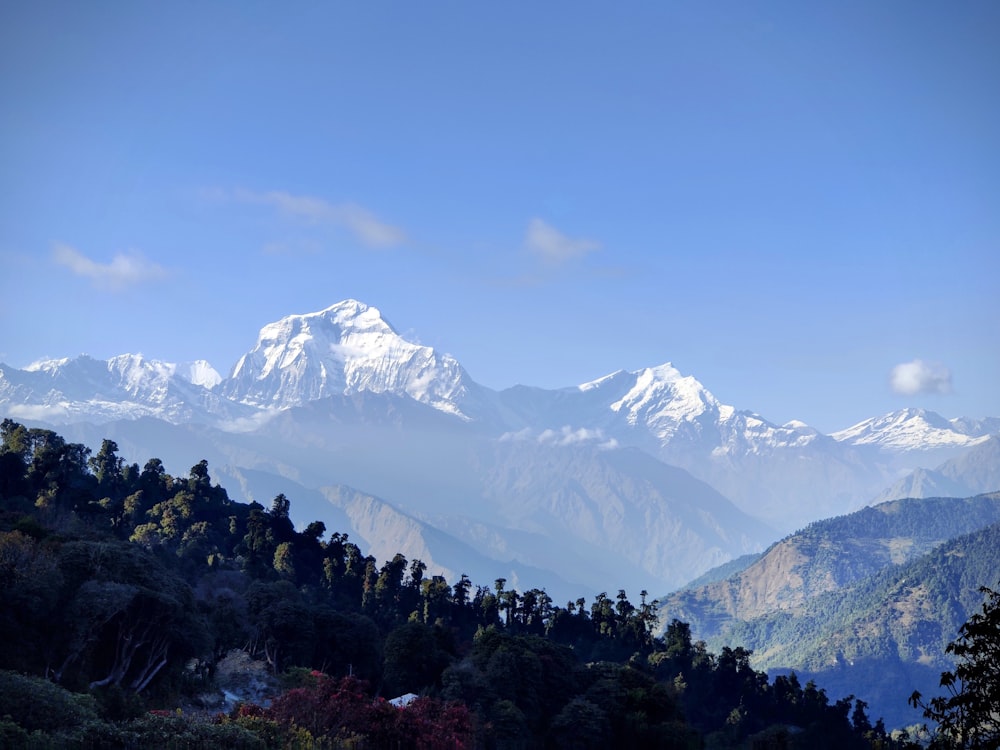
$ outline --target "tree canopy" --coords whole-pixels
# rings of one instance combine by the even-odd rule
[[[955,669],[943,672],[939,684],[947,693],[925,702],[919,692],[914,692],[910,699],[913,706],[923,709],[924,717],[936,723],[944,744],[964,749],[995,749],[1000,747],[1000,591],[981,587],[985,599],[980,612],[975,613],[961,626],[958,638],[947,646],[947,651],[958,659]]]

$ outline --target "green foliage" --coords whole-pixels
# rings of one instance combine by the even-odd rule
[[[74,693],[41,678],[23,675],[7,671],[0,671],[0,712],[28,732],[39,730],[46,733],[75,730],[90,722],[97,720],[96,702],[92,696]]]
[[[761,656],[754,659],[754,667],[786,671],[792,669],[809,674],[831,687],[851,692],[864,690],[864,696],[893,727],[912,723],[913,713],[905,701],[914,688],[924,693],[936,686],[939,673],[954,666],[947,650],[948,641],[981,602],[980,585],[995,578],[1000,559],[1000,523],[955,538],[922,556],[903,565],[890,566],[841,589],[815,597],[797,611],[781,611],[734,624],[722,636],[708,640],[710,648],[719,649],[728,644],[742,644]]]
[[[436,686],[442,673],[454,657],[447,647],[443,631],[420,622],[409,622],[399,626],[389,633],[384,642],[384,670],[383,677],[386,695],[396,696],[409,692],[416,692]]]
[[[946,695],[934,698],[926,704],[918,691],[909,698],[912,705],[923,709],[924,716],[937,724],[939,733],[957,748],[987,749],[1000,747],[1000,592],[984,587],[980,591],[987,596],[980,612],[974,613],[960,628],[959,637],[948,645],[947,650],[957,658],[955,670],[942,673],[939,686],[946,689]]]
[[[52,634],[52,622],[58,618],[59,593],[63,585],[63,577],[60,571],[57,558],[50,547],[17,530],[8,532],[0,532],[0,601],[4,602],[0,610],[0,643],[4,644],[0,658],[0,668],[28,670],[45,658],[44,636]]]
[[[84,745],[88,747],[99,747],[111,750],[128,750],[132,748],[222,748],[234,750],[264,750],[267,746],[261,737],[250,729],[237,723],[218,723],[188,718],[177,712],[155,711],[123,723],[92,725],[84,735]]]
[[[779,643],[785,647],[762,666],[783,665],[805,668],[842,659],[852,660],[891,653],[908,660],[925,653],[944,653],[949,633],[956,632],[965,618],[965,613],[978,605],[980,582],[991,578],[995,573],[1000,542],[1000,523],[949,541],[931,553],[905,565],[887,568],[840,591],[830,592],[809,602],[802,612],[771,615],[733,627],[727,637],[747,644],[756,650],[774,652]]]

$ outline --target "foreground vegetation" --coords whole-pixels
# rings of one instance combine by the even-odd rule
[[[890,737],[853,696],[833,700],[814,683],[801,684],[794,674],[771,680],[751,667],[749,650],[728,647],[713,655],[676,619],[656,638],[657,612],[644,591],[634,604],[623,590],[557,606],[543,590],[516,591],[503,579],[479,586],[463,576],[452,584],[399,554],[380,565],[346,537],[316,522],[297,532],[289,518],[290,500],[279,494],[268,507],[234,502],[211,478],[203,460],[185,477],[170,477],[159,460],[129,466],[107,439],[96,454],[47,430],[31,429],[6,419],[0,428],[0,640],[0,746],[15,747],[451,748],[633,747],[638,748],[913,748],[907,737]],[[272,694],[245,694],[235,708],[220,711],[210,696],[219,692],[220,664],[237,650],[267,665]],[[421,696],[402,709],[385,700],[409,693]]]

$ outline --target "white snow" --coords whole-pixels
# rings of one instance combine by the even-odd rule
[[[192,384],[201,386],[205,388],[211,389],[221,383],[223,379],[220,373],[208,362],[204,360],[196,360],[178,367],[178,374]]]
[[[24,368],[24,371],[31,372],[53,372],[66,365],[71,360],[68,358],[62,358],[58,359],[42,359],[31,363]]]
[[[347,300],[316,313],[289,316],[262,328],[256,345],[238,364],[229,380],[223,383],[223,390],[230,397],[250,405],[292,406],[331,395],[370,392],[404,395],[448,413],[463,415],[461,399],[466,390],[464,371],[454,358],[405,340],[390,327],[377,309],[354,300]]]
[[[864,420],[848,428],[831,434],[835,440],[854,445],[874,445],[890,451],[921,451],[944,447],[961,447],[975,445],[988,439],[988,432],[968,429],[969,420],[947,420],[937,413],[922,409],[903,409],[885,415]]]
[[[178,422],[205,415],[233,429],[251,429],[282,409],[330,396],[369,392],[408,397],[464,420],[483,418],[472,393],[490,394],[473,383],[455,358],[402,338],[376,309],[355,300],[346,300],[318,312],[289,316],[263,326],[253,348],[241,357],[226,379],[204,359],[177,365],[129,353],[104,361],[86,357],[38,360],[23,370],[0,375],[0,403],[10,414],[45,415],[64,421],[76,418],[114,419],[153,416]],[[561,409],[557,422],[545,425],[512,424],[508,439],[521,437],[559,443],[588,442],[611,445],[616,439],[627,443],[637,430],[665,447],[685,445],[719,457],[764,453],[783,448],[801,448],[824,436],[798,419],[778,426],[757,415],[720,402],[698,380],[667,363],[634,371],[620,370],[573,388],[552,392]],[[1000,420],[947,419],[922,409],[907,409],[867,420],[832,435],[836,440],[855,445],[875,445],[895,453],[974,445],[996,430]],[[533,390],[529,400],[514,409],[530,414],[540,396]]]

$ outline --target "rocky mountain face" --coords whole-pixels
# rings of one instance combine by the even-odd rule
[[[554,580],[591,589],[630,584],[668,591],[720,562],[760,548],[773,537],[817,519],[861,507],[907,470],[930,456],[951,458],[987,442],[1000,420],[948,420],[918,409],[871,420],[827,436],[798,421],[776,426],[762,416],[721,403],[703,384],[669,364],[613,374],[579,386],[550,390],[521,386],[497,392],[475,383],[453,357],[403,339],[375,308],[350,299],[315,313],[289,316],[262,328],[254,345],[223,379],[206,363],[179,366],[128,354],[103,362],[84,356],[40,363],[21,371],[0,364],[0,415],[90,434],[89,445],[111,436],[131,461],[163,454],[167,440],[178,472],[206,457],[218,472],[241,478],[245,496],[265,503],[273,478],[294,482],[313,498],[309,510],[328,509],[346,486],[381,501],[407,517],[384,515],[382,525],[358,522],[353,531],[374,548],[388,531],[419,521],[403,554],[440,558],[442,572],[451,542],[471,543],[512,578],[519,568],[549,572]]]

